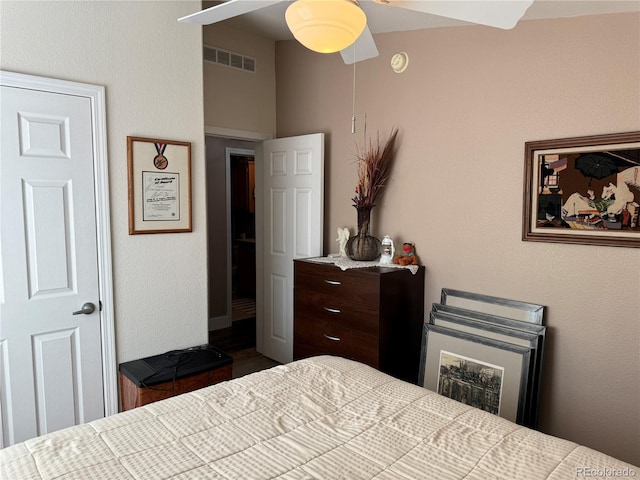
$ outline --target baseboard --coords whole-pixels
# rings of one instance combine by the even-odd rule
[[[208,331],[218,330],[231,327],[232,325],[232,320],[230,315],[224,315],[226,316],[212,317],[208,318]]]

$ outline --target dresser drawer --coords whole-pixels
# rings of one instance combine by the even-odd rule
[[[304,321],[296,322],[294,330],[294,358],[301,358],[324,354],[336,355],[366,363],[373,366],[378,366],[378,357],[379,345],[377,336],[364,334],[360,331],[351,329],[337,321],[328,320],[313,320],[306,317]]]
[[[295,286],[300,289],[337,297],[348,297],[351,302],[371,304],[377,304],[379,297],[379,276],[365,274],[357,269],[343,271],[332,265],[317,264],[298,262],[295,265]]]
[[[351,329],[362,330],[365,334],[377,335],[379,326],[378,317],[378,305],[370,303],[356,303],[344,297],[330,296],[315,292],[301,291],[296,287],[294,302],[294,306],[295,312],[306,318],[313,320],[323,320],[336,321]]]

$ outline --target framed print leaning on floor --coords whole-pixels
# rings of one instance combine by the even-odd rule
[[[463,291],[446,288],[441,289],[441,304],[465,309],[514,320],[532,323],[538,325],[542,324],[544,312],[544,306],[520,301]]]
[[[640,132],[621,133],[529,142],[525,143],[524,189],[522,240],[529,241],[632,247],[640,248]]]
[[[527,414],[522,424],[531,428],[536,428],[539,406],[540,385],[542,370],[544,343],[546,332],[546,326],[519,321],[445,305],[433,304],[429,317],[429,324],[465,332],[477,336],[485,337],[507,343],[528,347],[532,349],[532,356],[530,364],[529,383],[527,390]]]
[[[528,421],[528,389],[533,349],[526,346],[512,344],[435,325],[425,324],[420,365],[419,384],[428,389],[458,401],[495,414],[521,425]]]

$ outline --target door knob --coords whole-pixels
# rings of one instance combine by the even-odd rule
[[[95,310],[95,306],[92,302],[87,302],[82,305],[81,310],[76,311],[71,313],[74,315],[84,314],[87,315],[93,313]]]

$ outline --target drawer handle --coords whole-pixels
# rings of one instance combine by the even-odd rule
[[[341,313],[341,310],[334,308],[327,307],[323,307],[325,311],[336,314]]]
[[[327,337],[327,339],[335,342],[339,342],[341,339],[338,337],[332,336],[325,334],[323,334],[326,339]]]
[[[324,281],[328,284],[333,285],[341,285],[341,283],[340,281],[330,280],[325,279]]]

